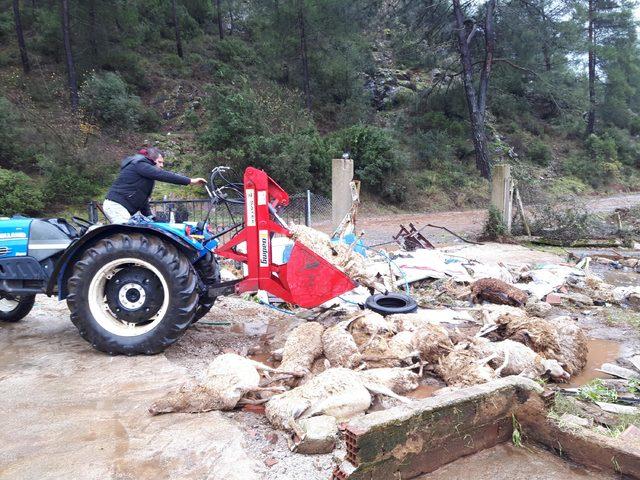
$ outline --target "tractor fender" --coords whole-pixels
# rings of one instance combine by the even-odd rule
[[[147,235],[152,235],[166,240],[187,256],[192,263],[200,256],[200,252],[192,245],[178,235],[150,224],[135,225],[123,224],[112,224],[95,228],[89,231],[69,245],[63,254],[58,260],[49,279],[45,293],[49,296],[54,295],[56,284],[58,288],[58,296],[60,300],[65,299],[68,293],[67,288],[67,281],[71,274],[75,263],[83,254],[89,248],[101,239],[120,233],[141,233]]]

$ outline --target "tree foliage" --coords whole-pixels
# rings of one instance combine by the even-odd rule
[[[418,208],[463,206],[485,202],[488,183],[479,176],[478,143],[493,163],[514,163],[522,184],[553,178],[548,190],[633,187],[640,178],[640,56],[635,12],[639,6],[637,0],[496,0],[492,39],[487,28],[491,2],[344,0],[121,0],[0,1],[0,86],[0,168],[34,176],[36,182],[20,183],[50,210],[103,194],[121,159],[138,141],[162,142],[176,153],[174,160],[196,177],[218,164],[229,164],[240,170],[250,165],[265,169],[289,191],[330,192],[331,159],[349,152],[364,189],[382,201]],[[70,113],[67,51],[71,52],[79,86],[80,110]],[[67,43],[60,9],[64,3],[68,8]],[[15,27],[14,4],[19,6],[20,30]],[[468,47],[465,64],[461,63],[461,46]],[[29,69],[22,60],[21,51],[28,54]],[[454,3],[459,5],[459,18],[454,18]],[[589,53],[595,61],[589,69]]]

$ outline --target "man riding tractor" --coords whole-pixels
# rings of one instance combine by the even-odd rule
[[[164,156],[162,151],[154,147],[140,149],[137,154],[128,157],[122,160],[119,174],[109,190],[103,205],[104,212],[111,223],[125,223],[138,211],[147,217],[151,216],[149,201],[156,180],[162,182],[180,185],[206,185],[207,181],[203,178],[191,178],[171,172],[163,170],[164,164]]]

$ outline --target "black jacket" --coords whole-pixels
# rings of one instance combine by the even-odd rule
[[[139,211],[144,215],[150,216],[149,198],[154,187],[155,180],[168,183],[183,185],[190,185],[190,178],[182,175],[163,170],[155,166],[153,161],[140,154],[137,154],[126,158],[122,161],[119,175],[108,192],[106,198],[124,206],[131,215]]]

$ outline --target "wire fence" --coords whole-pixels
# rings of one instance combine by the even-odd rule
[[[220,204],[212,206],[210,199],[191,199],[183,200],[166,199],[149,202],[153,214],[158,221],[168,222],[173,221],[177,223],[186,222],[201,222],[207,220],[217,233],[221,233],[239,223],[243,222],[244,214],[244,204]],[[303,224],[316,227],[330,224],[332,216],[332,207],[331,200],[324,196],[308,192],[291,195],[289,205],[281,209],[278,214],[287,223]],[[100,210],[97,201],[91,201],[88,206],[88,214],[90,222],[97,223],[105,218],[99,214]]]

